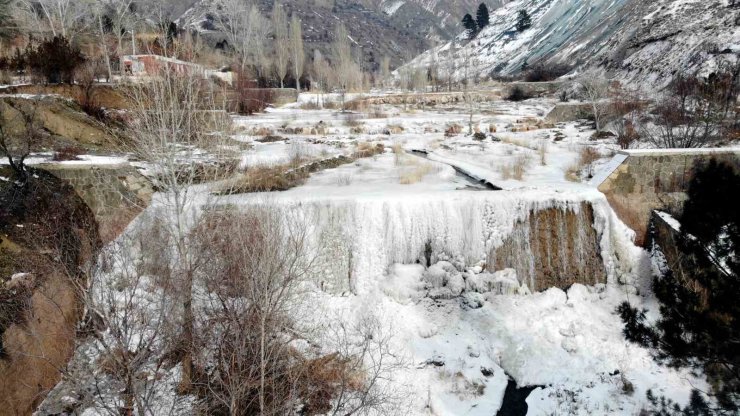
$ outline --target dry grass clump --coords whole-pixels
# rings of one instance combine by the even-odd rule
[[[284,165],[261,166],[250,168],[229,183],[225,185],[221,193],[230,194],[261,192],[283,191],[302,184],[304,180],[308,178],[308,174],[302,170],[293,170],[291,164],[282,164]]]
[[[507,180],[509,179],[522,180],[524,175],[529,167],[531,160],[530,156],[527,154],[523,154],[518,156],[511,162],[505,163],[499,166],[499,171],[502,175],[502,179]]]
[[[254,140],[261,143],[272,143],[276,142],[285,141],[285,137],[284,137],[277,135],[270,134]]]
[[[441,168],[439,165],[425,161],[417,157],[411,156],[406,153],[399,147],[394,146],[395,164],[400,167],[399,179],[399,183],[405,185],[417,183],[421,181],[425,176],[431,173],[436,173],[440,172]]]
[[[378,143],[366,141],[357,142],[353,156],[356,158],[366,157],[370,157],[379,154],[383,153],[385,149],[382,143]]]
[[[364,112],[368,110],[368,108],[369,104],[368,104],[367,100],[363,99],[359,98],[361,99],[357,99],[347,102],[345,105],[345,110]]]
[[[546,156],[548,148],[548,143],[546,140],[542,140],[540,144],[537,149],[538,155],[539,155],[540,163],[542,166],[546,166],[547,162],[546,161]]]
[[[381,106],[375,105],[370,107],[370,109],[368,113],[367,113],[369,118],[378,119],[383,118],[387,118],[390,116],[385,112],[383,111],[383,107]]]
[[[587,177],[589,178],[593,177],[593,163],[601,158],[602,156],[599,151],[592,147],[588,146],[583,148],[582,148],[579,154],[579,163],[582,170],[585,166],[587,170]]]
[[[356,127],[364,125],[364,122],[360,119],[362,119],[362,115],[361,114],[353,113],[347,113],[344,117],[343,124],[348,127]]]
[[[389,124],[384,128],[383,133],[387,135],[398,134],[400,134],[404,132],[404,127],[398,124]]]
[[[570,166],[569,166],[565,173],[565,178],[567,181],[574,182],[580,182],[580,174],[581,166],[578,164],[574,164]]]
[[[305,110],[316,110],[320,109],[320,107],[316,101],[310,100],[312,101],[305,102],[300,104],[298,108]]]
[[[529,141],[519,138],[515,138],[508,136],[501,136],[500,138],[501,142],[509,144],[516,146],[525,148],[533,150],[537,150],[537,147],[533,147],[530,143]]]
[[[445,137],[452,137],[460,134],[463,132],[463,128],[464,127],[459,124],[455,123],[448,125],[445,130]]]
[[[339,186],[348,186],[352,184],[353,180],[353,175],[350,173],[339,173],[336,179],[336,184]]]
[[[402,169],[399,178],[399,183],[405,185],[417,183],[421,181],[425,176],[435,171],[435,166],[429,163],[421,163],[417,165],[410,168]],[[436,170],[439,171],[438,167]]]
[[[582,148],[579,154],[579,161],[581,165],[588,165],[600,159],[601,155],[598,150],[590,146],[587,146]]]
[[[586,167],[586,176],[589,178],[593,177],[593,163],[602,158],[601,154],[596,148],[589,146],[580,148],[579,153],[579,158],[577,162],[569,167],[565,174],[566,180],[574,182],[579,182],[581,179],[581,173]]]
[[[274,134],[273,130],[267,127],[260,127],[254,130],[253,129],[252,135],[257,136],[267,136],[272,135]]]
[[[394,162],[396,166],[400,166],[402,164],[404,156],[406,155],[405,151],[403,148],[401,143],[396,142],[392,145],[392,149],[394,156]]]

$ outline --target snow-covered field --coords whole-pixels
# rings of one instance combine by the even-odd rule
[[[266,203],[302,212],[315,233],[313,247],[326,255],[319,278],[306,283],[302,315],[314,324],[331,325],[333,316],[348,323],[374,315],[390,337],[393,356],[399,363],[381,382],[399,397],[396,414],[431,415],[492,415],[500,408],[510,379],[520,386],[537,386],[526,400],[531,415],[568,414],[637,414],[646,402],[645,393],[648,389],[685,404],[692,388],[706,385],[703,378],[659,366],[647,351],[624,340],[616,306],[623,301],[655,307],[647,289],[651,263],[646,253],[631,244],[631,232],[619,221],[589,179],[608,163],[617,146],[610,140],[589,141],[593,131],[575,122],[546,127],[539,123],[555,102],[544,99],[521,103],[495,102],[484,104],[473,116],[474,127],[488,136],[480,141],[466,134],[469,117],[462,108],[407,109],[384,105],[378,119],[365,114],[347,115],[331,110],[303,110],[296,106],[269,110],[266,114],[236,118],[236,140],[253,145],[241,155],[243,167],[284,163],[296,152],[315,160],[347,153],[359,142],[383,142],[386,153],[313,174],[305,184],[281,193],[209,196],[206,204],[244,205]],[[554,288],[533,294],[510,270],[484,270],[485,255],[534,211],[547,208],[574,209],[584,201],[594,208],[594,223],[579,225],[596,228],[608,282],[591,287],[575,284],[566,291]],[[591,166],[578,165],[582,148],[591,146],[603,157]],[[431,268],[419,263],[428,241],[434,251]],[[445,136],[445,129],[459,123],[464,133]],[[265,144],[256,141],[268,133],[283,137]],[[479,184],[482,179],[502,189],[495,192]],[[351,266],[338,263],[349,257]],[[512,173],[521,164],[521,174]],[[326,338],[327,351],[333,340]]]

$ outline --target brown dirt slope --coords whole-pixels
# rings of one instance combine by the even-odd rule
[[[84,282],[83,266],[101,244],[93,214],[71,187],[55,177],[43,171],[34,171],[34,177],[23,189],[14,185],[12,172],[7,169],[0,169],[0,176],[11,179],[0,182],[0,415],[26,415],[31,413],[61,376],[61,371],[73,353],[76,324],[81,314],[78,289]]]

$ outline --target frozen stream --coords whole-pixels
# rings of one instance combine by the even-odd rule
[[[462,178],[471,184],[467,189],[480,190],[501,190],[503,189],[484,179],[477,178],[463,169],[455,165],[428,158],[428,152],[424,150],[411,150],[410,154],[437,163],[442,163],[453,168],[457,176]]]

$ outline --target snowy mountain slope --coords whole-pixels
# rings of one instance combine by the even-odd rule
[[[388,15],[390,19],[400,25],[405,25],[409,27],[416,27],[423,30],[427,26],[445,39],[451,39],[459,30],[461,18],[467,13],[474,15],[477,8],[481,1],[477,0],[384,0],[378,1],[370,0],[376,3],[381,10]],[[495,9],[503,6],[504,0],[490,0],[485,2],[490,9]]]
[[[409,64],[414,67],[429,65],[435,54],[441,63],[452,55],[459,63],[468,52],[473,58],[475,71],[483,75],[492,73],[511,74],[519,72],[526,61],[529,66],[538,63],[564,63],[574,66],[599,66],[621,77],[644,83],[665,82],[675,70],[689,71],[698,70],[705,65],[713,65],[719,60],[733,60],[739,48],[740,34],[735,23],[738,18],[738,9],[729,7],[724,0],[661,0],[648,2],[641,0],[516,0],[491,13],[491,26],[484,29],[475,39],[468,41],[460,38],[423,54]],[[527,10],[532,18],[532,28],[520,33],[515,30],[518,11]],[[457,78],[461,76],[462,69],[457,68]]]
[[[375,69],[383,56],[390,56],[394,66],[423,51],[434,43],[451,39],[459,32],[459,23],[464,13],[474,13],[481,0],[340,0],[324,5],[307,0],[288,0],[280,2],[289,14],[295,13],[301,18],[304,28],[304,38],[307,43],[307,52],[317,49],[326,55],[329,50],[328,45],[332,38],[336,22],[344,22],[351,35],[362,47],[364,60],[369,68]],[[178,20],[178,25],[203,30],[212,27],[209,23],[218,12],[218,0],[197,0]],[[256,3],[264,15],[269,17],[273,6],[274,0],[257,0]],[[488,1],[490,8],[498,7],[500,0]]]

